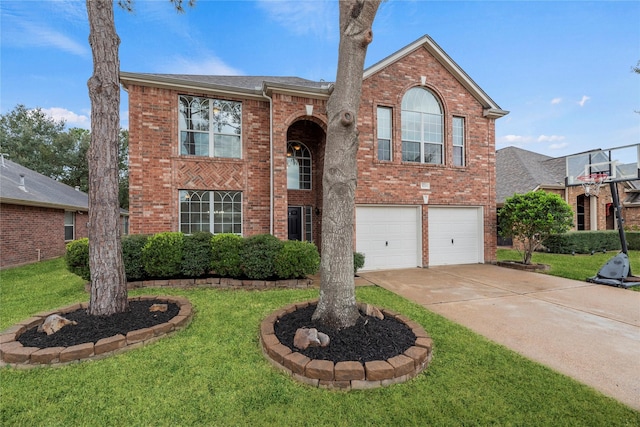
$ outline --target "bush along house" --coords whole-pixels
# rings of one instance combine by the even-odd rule
[[[247,236],[269,233],[281,239],[313,241],[320,247],[323,204],[322,174],[327,126],[326,106],[333,84],[290,77],[177,75],[122,72],[120,78],[129,98],[130,233],[147,234],[165,231],[235,233]],[[495,120],[507,114],[427,35],[412,43],[363,71],[362,97],[358,120],[359,140],[354,249],[366,255],[365,270],[490,262],[496,259]]]

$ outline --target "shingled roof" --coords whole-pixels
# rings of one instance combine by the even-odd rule
[[[515,194],[523,194],[541,187],[563,187],[565,182],[565,157],[555,158],[515,147],[507,147],[496,151],[496,179],[497,203],[500,204]]]
[[[74,188],[43,175],[5,158],[0,165],[0,202],[12,204],[47,207],[60,209],[88,211],[88,195]]]

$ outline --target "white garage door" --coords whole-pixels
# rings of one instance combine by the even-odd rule
[[[420,207],[412,206],[381,206],[377,207],[359,206],[356,210],[356,250],[365,254],[365,265],[363,270],[379,270],[384,269],[407,268],[421,266],[421,215]]]
[[[474,207],[429,207],[428,215],[429,266],[456,264],[484,263],[483,221],[482,208]]]

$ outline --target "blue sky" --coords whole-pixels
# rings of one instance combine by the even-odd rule
[[[371,65],[428,33],[509,115],[496,122],[497,148],[513,145],[555,157],[596,148],[607,148],[640,142],[640,94],[640,76],[630,70],[640,59],[640,1],[410,1],[388,0],[381,5],[374,26],[374,39],[368,50],[366,66]],[[133,14],[116,8],[116,27],[121,39],[120,52],[121,70],[133,72],[292,76],[329,81],[335,80],[338,40],[338,1],[230,1],[200,0],[183,14],[177,14],[167,0],[135,0]],[[42,108],[55,118],[64,118],[69,126],[89,128],[90,105],[86,83],[92,72],[92,61],[88,38],[88,25],[84,1],[64,0],[2,0],[0,4],[1,24],[0,113],[7,113],[18,104]],[[127,96],[123,91],[121,110],[123,127],[127,126]]]

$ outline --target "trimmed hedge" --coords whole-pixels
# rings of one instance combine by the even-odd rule
[[[162,232],[149,237],[147,242],[142,250],[142,259],[146,272],[150,277],[159,278],[163,278],[176,277],[180,276],[183,253],[184,235],[179,232]]]
[[[148,241],[149,235],[126,235],[121,238],[123,259],[126,277],[128,281],[135,281],[147,279],[147,275],[142,258],[142,250]]]
[[[209,232],[198,232],[184,236],[182,260],[180,269],[182,274],[189,277],[200,277],[206,275],[210,272],[211,268],[212,251],[211,240],[214,235]]]
[[[235,234],[217,234],[211,240],[212,253],[211,262],[211,267],[214,272],[219,275],[225,277],[237,278],[243,276],[241,252],[244,239],[240,236]]]
[[[66,247],[65,262],[68,270],[73,273],[88,281],[90,280],[89,257],[89,243],[88,238],[83,238],[67,243]]]
[[[249,237],[245,239],[241,249],[241,254],[243,270],[244,274],[249,278],[259,280],[268,279],[276,276],[275,265],[275,259],[284,243],[274,236],[269,234],[262,234]]]
[[[264,234],[246,238],[233,234],[223,234],[213,235],[207,232],[201,232],[188,235],[178,232],[165,232],[152,235],[128,235],[122,237],[122,247],[123,259],[127,280],[134,281],[157,278],[199,277],[213,273],[221,277],[244,278],[254,280],[277,279],[297,279],[318,273],[320,264],[320,255],[314,243],[298,241],[281,241],[272,235]],[[89,243],[87,238],[68,243],[65,258],[68,270],[86,280],[90,280],[89,262]],[[354,251],[354,274],[363,267],[365,258],[363,254]]]
[[[563,234],[550,236],[545,242],[545,246],[548,251],[552,253],[561,253],[565,254],[576,253],[587,254],[593,251],[599,252],[604,250],[613,251],[621,249],[619,234],[618,230],[609,230],[605,231],[578,231],[568,232]],[[640,250],[640,232],[625,232],[628,249],[633,250]]]
[[[284,279],[292,279],[303,278],[308,275],[317,273],[320,263],[320,256],[317,247],[312,243],[300,241],[285,241],[282,246],[275,260],[275,272],[278,277]]]

